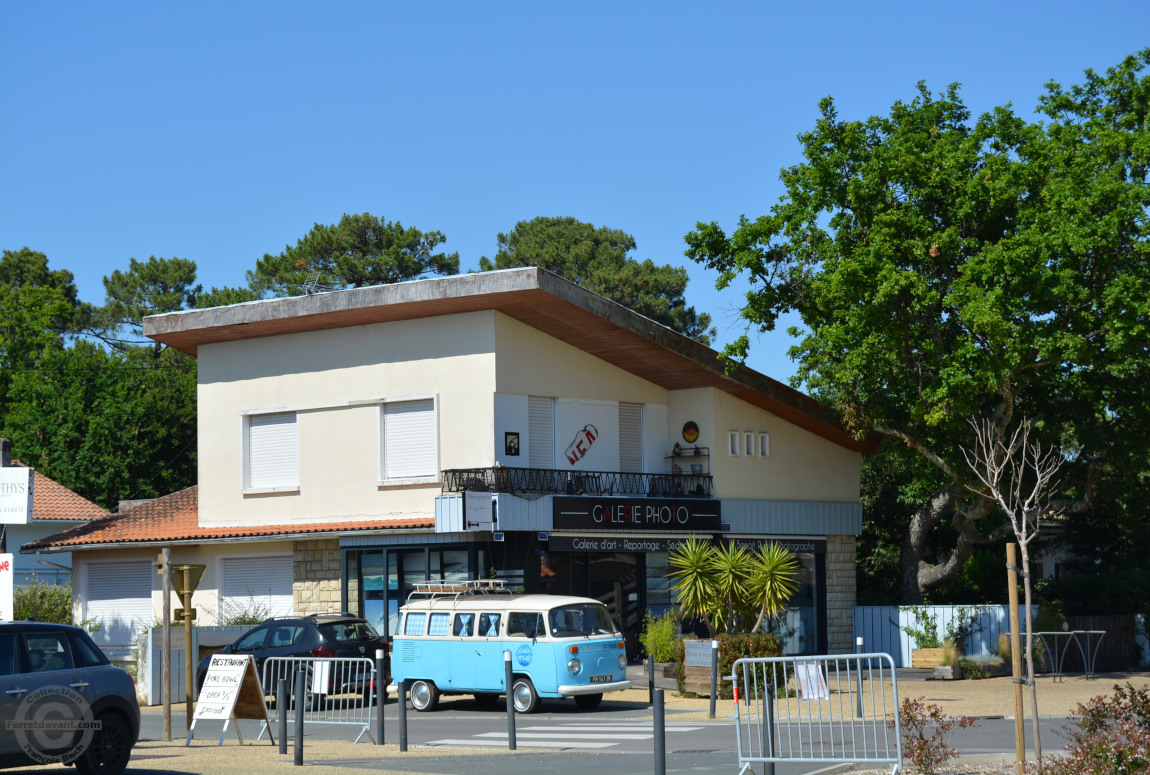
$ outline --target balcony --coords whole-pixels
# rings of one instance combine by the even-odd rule
[[[631,496],[673,498],[713,498],[713,477],[706,474],[672,474],[574,471],[496,466],[488,468],[458,469],[442,471],[442,493],[489,492],[525,495],[537,494]]]

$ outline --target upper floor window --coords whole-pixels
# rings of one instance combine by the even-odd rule
[[[381,438],[382,478],[384,484],[433,482],[439,480],[436,405],[434,397],[421,399],[389,401],[384,403],[381,410]]]
[[[249,490],[299,489],[299,442],[297,417],[295,412],[276,413],[248,415],[245,419],[245,474],[244,489]]]

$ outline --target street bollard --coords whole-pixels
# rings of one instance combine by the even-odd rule
[[[407,730],[406,697],[407,685],[406,680],[397,682],[397,690],[399,733],[400,737],[399,748],[400,752],[406,752],[408,739]]]
[[[276,699],[277,703],[278,730],[279,738],[279,753],[286,756],[287,750],[287,743],[286,739],[287,729],[287,719],[289,699],[288,686],[288,682],[286,677],[278,679]]]
[[[303,766],[304,723],[307,677],[305,670],[301,669],[296,672],[295,697],[295,733],[294,766]]]
[[[664,704],[664,690],[657,688],[654,692],[653,710],[654,714],[654,744],[655,764],[654,771],[655,775],[666,775],[665,709]]]
[[[764,688],[765,707],[762,716],[766,721],[766,737],[763,749],[767,757],[774,757],[776,744],[775,739],[774,719],[775,691],[773,684],[767,683]],[[764,775],[775,775],[775,766],[773,762],[767,762],[764,768]]]
[[[718,668],[719,644],[717,640],[712,640],[711,645],[711,682],[709,712],[708,719],[714,719],[716,715],[716,709],[718,689],[717,685],[718,681]]]
[[[862,719],[864,714],[863,705],[862,674],[861,665],[861,660],[856,659],[856,683],[857,687],[856,692],[856,717]],[[861,636],[856,638],[856,654],[862,653],[864,640]]]
[[[383,745],[385,732],[384,725],[384,708],[386,692],[385,663],[384,658],[385,654],[382,649],[377,649],[375,653],[375,672],[374,687],[377,716],[376,725],[376,745]]]
[[[654,660],[652,656],[648,655],[648,702],[653,704],[654,698],[655,683],[654,666]]]
[[[505,671],[506,705],[508,720],[508,734],[509,750],[513,751],[517,750],[513,685],[511,651],[503,651]]]

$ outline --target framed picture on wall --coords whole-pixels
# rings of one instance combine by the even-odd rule
[[[520,452],[520,434],[517,432],[505,432],[505,455],[510,456],[519,456]]]

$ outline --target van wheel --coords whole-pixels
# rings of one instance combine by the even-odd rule
[[[593,709],[599,706],[603,698],[603,693],[596,694],[578,695],[574,697],[576,704],[579,708],[588,710]]]
[[[512,686],[513,705],[516,712],[523,714],[529,714],[535,712],[539,705],[539,698],[531,680],[524,677],[514,679]]]
[[[420,679],[412,682],[410,690],[410,697],[412,705],[414,709],[421,712],[433,710],[436,708],[439,698],[439,691],[433,682]]]

